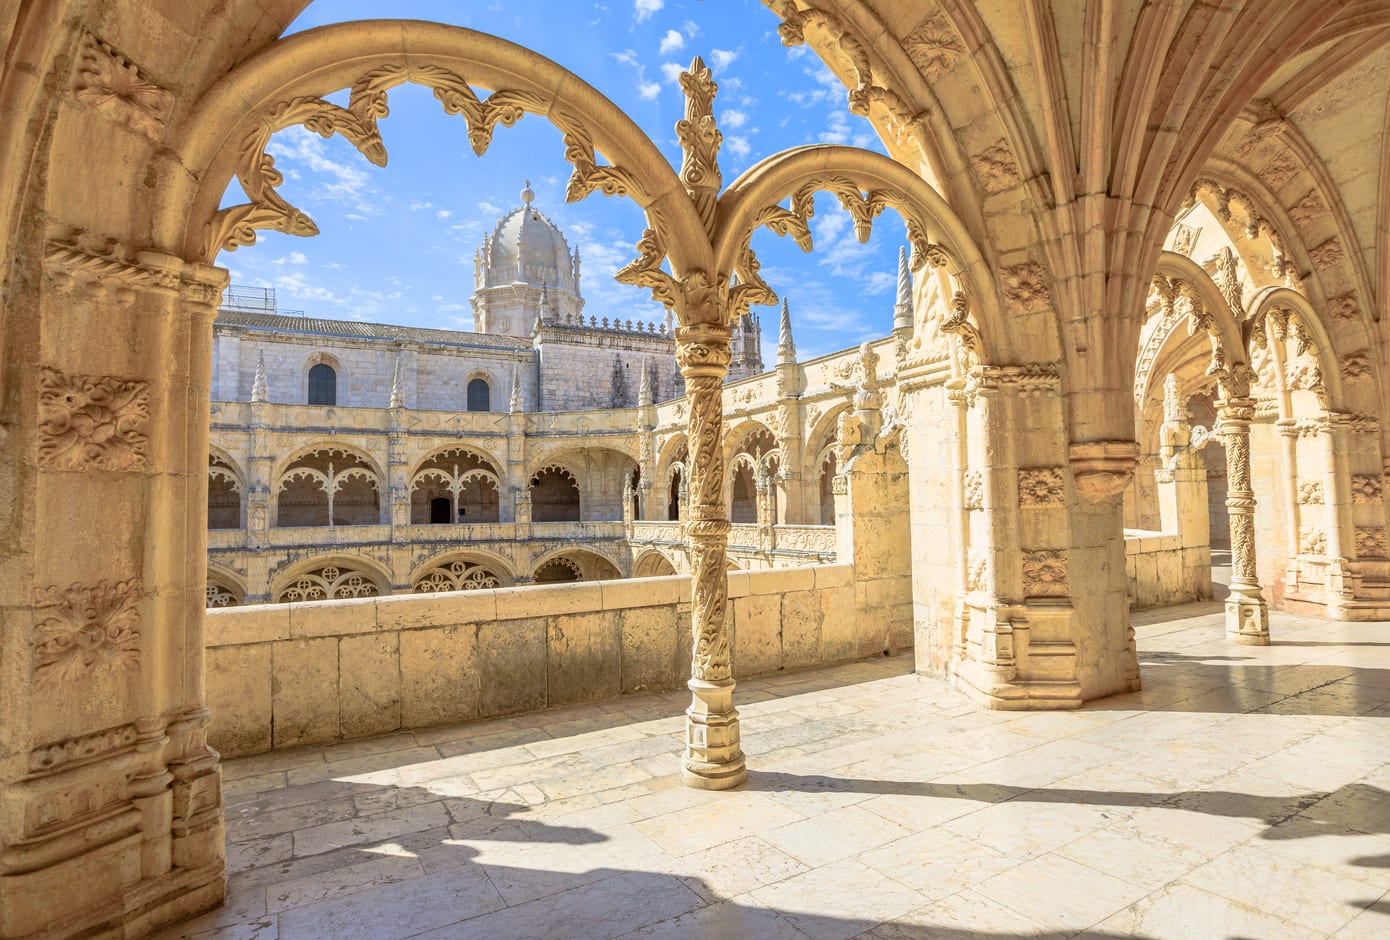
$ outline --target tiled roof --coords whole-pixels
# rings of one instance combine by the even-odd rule
[[[412,342],[438,345],[508,349],[531,348],[528,340],[498,335],[373,323],[222,309],[217,315],[217,326],[232,326],[246,329],[361,339]]]

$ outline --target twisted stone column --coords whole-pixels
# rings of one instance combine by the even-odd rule
[[[676,356],[685,380],[690,411],[688,425],[690,498],[686,527],[692,567],[692,620],[693,640],[690,688],[693,698],[687,714],[683,779],[687,786],[705,789],[731,789],[746,780],[745,760],[740,745],[738,714],[734,707],[730,639],[725,620],[728,597],[726,554],[729,527],[723,495],[724,462],[722,448],[722,384],[731,360],[729,327],[703,324],[678,328]]]
[[[1267,608],[1257,577],[1254,516],[1256,503],[1251,482],[1249,426],[1254,414],[1254,400],[1247,397],[1223,399],[1218,406],[1226,448],[1228,493],[1226,498],[1232,551],[1232,574],[1229,594],[1225,602],[1227,638],[1235,642],[1248,645],[1269,645],[1270,639]]]

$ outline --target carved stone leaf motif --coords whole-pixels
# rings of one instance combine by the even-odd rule
[[[1359,318],[1360,313],[1355,294],[1346,293],[1330,298],[1327,302],[1327,309],[1333,320],[1337,322],[1352,322]]]
[[[1355,531],[1355,539],[1357,557],[1385,558],[1387,554],[1387,540],[1385,526],[1356,526]]]
[[[928,82],[934,82],[953,69],[966,54],[966,49],[944,13],[936,11],[927,20],[904,37],[902,45],[912,62]]]
[[[967,569],[966,591],[983,591],[988,589],[988,556],[979,549],[972,548],[969,554]]]
[[[1341,369],[1343,374],[1348,380],[1353,382],[1366,380],[1371,377],[1372,367],[1369,349],[1362,349],[1347,354],[1341,358]]]
[[[1311,190],[1289,208],[1289,213],[1292,220],[1301,227],[1316,221],[1324,216],[1327,212],[1326,207],[1316,190]]]
[[[990,193],[999,193],[1019,185],[1022,181],[1017,162],[1004,139],[1000,139],[972,158],[978,175],[985,190]]]
[[[1323,487],[1322,483],[1314,481],[1300,484],[1298,498],[1299,503],[1305,505],[1320,505],[1324,503]]]
[[[1262,168],[1257,173],[1262,182],[1274,190],[1280,189],[1298,174],[1299,169],[1297,161],[1287,150],[1281,148],[1271,160]]]
[[[1046,308],[1050,301],[1042,267],[1036,262],[1027,262],[1019,265],[1004,267],[1001,271],[1005,298],[1018,313],[1031,313]]]
[[[1325,553],[1326,547],[1326,538],[1324,532],[1316,527],[1305,531],[1301,534],[1299,551],[1303,554],[1320,555]]]
[[[162,132],[173,104],[173,94],[140,74],[138,68],[105,43],[90,34],[85,34],[82,41],[73,88],[75,98],[100,113],[153,139]]]
[[[1343,248],[1338,238],[1333,237],[1309,250],[1310,256],[1315,266],[1321,269],[1328,269],[1341,263],[1344,258]]]
[[[38,465],[63,470],[85,470],[89,468],[116,471],[140,471],[147,467],[146,437],[141,431],[149,416],[149,388],[147,383],[114,378],[70,375],[46,367],[40,376]]]
[[[1377,504],[1381,502],[1384,490],[1382,477],[1372,474],[1354,474],[1351,478],[1351,490],[1353,502],[1357,504]]]
[[[54,685],[83,679],[101,667],[121,671],[139,671],[138,641],[140,582],[138,578],[120,582],[103,581],[89,587],[75,583],[67,588],[54,586],[35,589],[36,629],[33,641],[33,667],[38,685]]]
[[[1022,569],[1025,597],[1049,597],[1066,596],[1069,592],[1066,552],[1054,550],[1038,550],[1036,551],[1024,551]]]
[[[968,510],[978,510],[982,508],[983,502],[983,480],[980,470],[968,470],[965,475],[964,486],[964,507]]]
[[[636,246],[640,256],[617,271],[614,277],[618,282],[651,290],[653,299],[669,308],[673,308],[677,300],[679,288],[675,280],[660,267],[666,256],[666,248],[657,232],[650,228],[645,230]]]
[[[1064,486],[1061,468],[1031,468],[1019,470],[1018,490],[1020,508],[1035,508],[1064,505]]]

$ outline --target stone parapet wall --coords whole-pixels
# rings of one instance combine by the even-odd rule
[[[206,619],[211,744],[228,757],[614,697],[624,693],[679,688],[690,675],[690,577],[673,577],[209,610]],[[853,569],[847,564],[729,573],[735,676],[747,676],[849,660],[901,647],[902,632],[890,636],[887,615],[881,618],[857,605]]]
[[[1185,545],[1182,534],[1126,529],[1125,540],[1126,563],[1131,609],[1142,609],[1212,598],[1210,549]]]

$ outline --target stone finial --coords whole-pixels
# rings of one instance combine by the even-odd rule
[[[653,402],[649,365],[649,361],[644,359],[641,366],[638,400],[639,407],[645,407],[650,406]]]
[[[268,402],[268,385],[263,348],[258,353],[258,359],[251,394],[251,402]]]
[[[778,364],[794,364],[796,360],[796,352],[793,337],[787,297],[783,297],[781,306],[779,330],[778,357]]]
[[[907,251],[905,247],[900,247],[899,252],[897,291],[894,315],[893,330],[911,330],[913,326],[912,301],[912,284]]]
[[[520,198],[525,205],[529,207],[535,198],[535,194],[531,187],[529,179],[525,181],[524,187],[520,194]]]
[[[510,412],[515,413],[519,413],[524,410],[524,406],[519,375],[519,366],[514,363],[512,373],[512,384],[509,405]]]
[[[401,355],[398,353],[394,364],[390,394],[389,407],[393,409],[404,408],[405,403],[402,382]]]

